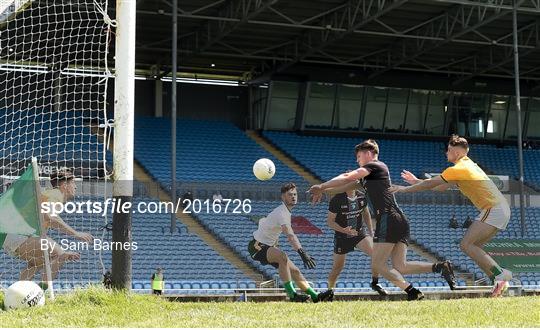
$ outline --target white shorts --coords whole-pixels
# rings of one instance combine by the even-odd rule
[[[28,237],[26,236],[15,234],[7,234],[7,235],[3,244],[3,248],[6,252],[8,254],[16,257],[16,251],[22,243],[28,239]]]
[[[511,216],[511,212],[508,203],[504,202],[491,208],[482,210],[475,220],[486,223],[495,227],[501,230],[505,230],[509,222]]]

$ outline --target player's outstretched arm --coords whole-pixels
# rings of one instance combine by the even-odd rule
[[[369,175],[369,171],[364,168],[359,168],[359,169],[352,171],[340,174],[332,179],[321,184],[314,185],[307,191],[315,197],[312,199],[315,202],[319,201],[322,196],[322,193],[328,190],[338,188],[333,192],[337,193],[346,191],[348,190],[344,190],[348,184],[356,185],[356,181],[363,178],[368,175]]]
[[[326,193],[330,195],[333,195],[360,188],[361,184],[357,181],[352,181],[354,182],[350,182],[343,186],[331,188],[324,190],[325,191],[314,192],[314,190],[308,190],[308,192],[312,193],[312,195],[311,200],[312,204],[316,204],[320,202],[322,199],[323,194]]]
[[[414,185],[424,180],[422,180],[417,178],[414,174],[407,170],[402,170],[401,174],[401,178],[406,182],[411,185]]]
[[[406,187],[402,186],[394,185],[389,188],[389,191],[392,193],[418,192],[421,191],[430,190],[436,187],[448,183],[442,179],[440,175],[432,178],[424,180],[420,182],[410,186]]]
[[[297,251],[302,259],[305,268],[312,269],[316,268],[316,263],[314,258],[309,255],[306,251],[304,251],[298,239],[291,226],[287,224],[283,224],[285,225],[281,225],[282,232],[286,235],[289,242],[295,251]]]
[[[344,185],[332,188],[328,188],[323,191],[326,193],[333,194],[337,194],[357,189],[361,187],[361,183],[359,183],[357,179]]]
[[[53,216],[46,213],[44,217],[45,226],[59,231],[74,237],[82,241],[86,242],[90,242],[93,240],[93,236],[90,234],[77,231],[70,226],[66,223],[58,216]]]
[[[442,192],[455,187],[455,184],[451,183],[445,183],[431,189],[431,190],[436,191]]]
[[[369,171],[362,167],[361,167],[356,170],[343,173],[320,185],[323,190],[344,186],[352,182],[354,182],[365,177],[369,175]]]
[[[415,175],[410,172],[406,170],[403,170],[401,174],[402,179],[411,185],[413,185],[419,183],[425,180],[419,179],[415,176]],[[455,186],[454,184],[450,183],[444,183],[433,188],[430,190],[437,191],[445,191]]]

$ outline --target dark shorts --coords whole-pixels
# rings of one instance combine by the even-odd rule
[[[162,290],[153,290],[153,294],[160,295],[162,295]]]
[[[253,239],[249,242],[248,247],[248,251],[252,259],[259,261],[262,265],[266,265],[270,264],[272,266],[276,268],[280,268],[278,263],[269,263],[268,259],[267,258],[267,252],[268,250],[271,246],[264,244]]]
[[[396,243],[401,242],[407,245],[410,237],[410,230],[408,221],[402,213],[398,212],[390,212],[388,213],[382,213],[376,217],[377,221],[375,233],[374,242],[379,243]]]
[[[358,234],[358,236],[348,238],[346,237],[342,237],[335,235],[334,238],[334,253],[342,255],[354,251],[356,245],[362,241],[366,236],[365,231],[363,228]]]

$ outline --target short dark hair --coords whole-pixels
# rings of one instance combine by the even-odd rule
[[[284,184],[281,188],[281,194],[283,194],[289,191],[290,190],[295,189],[296,187],[295,183],[291,182]]]
[[[455,134],[451,136],[448,144],[451,146],[455,147],[458,146],[463,148],[467,150],[469,149],[468,141],[464,138],[459,136]]]
[[[68,181],[74,179],[74,176],[70,169],[64,168],[60,168],[50,174],[50,180],[51,184],[54,188],[58,187],[61,181]]]
[[[371,151],[378,155],[379,153],[379,149],[378,145],[376,141],[372,139],[368,139],[359,144],[355,146],[355,154],[356,154],[360,151]]]

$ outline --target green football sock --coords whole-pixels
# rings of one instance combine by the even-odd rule
[[[289,298],[295,297],[296,291],[294,287],[294,283],[293,281],[289,281],[284,283],[284,287]]]
[[[491,280],[494,281],[496,276],[500,275],[502,273],[502,269],[501,268],[497,266],[493,266],[490,270],[491,271],[493,275],[491,276],[490,277]]]
[[[318,295],[319,294],[310,287],[308,287],[305,291],[309,296],[310,294],[311,299],[313,300],[317,299]]]

